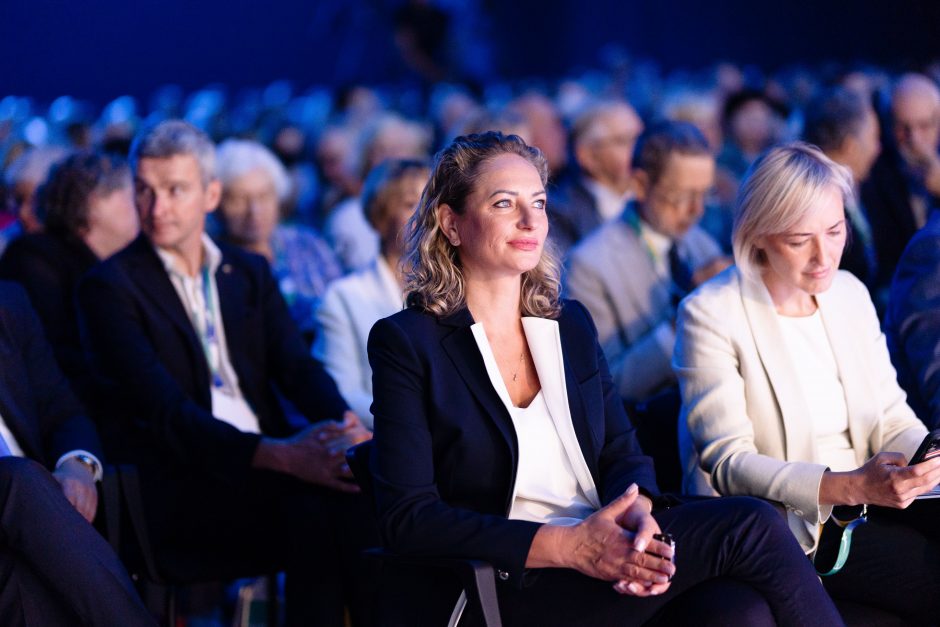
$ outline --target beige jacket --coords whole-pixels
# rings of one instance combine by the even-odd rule
[[[684,491],[696,494],[753,495],[781,503],[787,508],[790,527],[807,552],[815,547],[819,523],[824,522],[832,509],[818,504],[819,485],[826,466],[819,463],[812,423],[807,422],[808,408],[796,375],[800,357],[787,352],[769,292],[760,280],[747,279],[734,266],[696,290],[681,304],[673,363],[681,388],[683,404],[679,427],[680,454],[684,468]],[[840,271],[827,291],[816,298],[838,368],[847,403],[850,437],[859,466],[877,452],[894,451],[911,457],[928,431],[906,404],[904,391],[899,387],[873,305],[864,285],[847,272]]]

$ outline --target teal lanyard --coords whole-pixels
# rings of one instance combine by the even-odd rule
[[[211,287],[209,270],[207,266],[202,267],[202,286],[205,309],[205,329],[201,338],[205,355],[211,373],[212,385],[217,388],[225,387],[220,374],[221,350],[215,319],[215,308],[213,294]]]
[[[659,257],[643,233],[641,222],[635,205],[632,201],[624,213],[624,220],[640,241],[644,244],[645,250],[651,262],[654,269],[659,268]]]
[[[840,542],[837,557],[833,566],[828,572],[816,572],[820,576],[831,576],[836,574],[842,570],[848,558],[850,552],[853,532],[857,527],[867,522],[867,505],[863,505],[862,511],[859,517],[847,523],[834,519],[838,525],[845,527]]]

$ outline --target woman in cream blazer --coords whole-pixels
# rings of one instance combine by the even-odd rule
[[[877,316],[865,286],[848,273],[837,270],[846,235],[843,201],[852,194],[848,174],[814,147],[798,143],[772,149],[754,165],[739,194],[734,237],[736,265],[701,287],[681,304],[674,363],[684,401],[680,423],[680,451],[684,467],[684,488],[688,493],[759,496],[784,506],[791,530],[808,553],[818,546],[821,526],[831,517],[834,506],[876,504],[869,523],[856,534],[850,560],[839,574],[823,580],[835,597],[849,597],[918,620],[934,611],[940,591],[940,571],[924,553],[937,556],[936,532],[917,533],[913,512],[899,512],[940,481],[940,459],[910,467],[906,465],[928,431],[905,403],[905,395],[897,383]],[[901,573],[916,573],[921,599],[913,600],[899,582],[910,583]],[[822,538],[839,542],[839,529],[831,524]],[[804,373],[826,382],[822,392]],[[880,585],[888,574],[896,579],[893,585]],[[816,325],[814,334],[804,332],[807,323]],[[803,337],[817,339],[815,344],[800,343]]]

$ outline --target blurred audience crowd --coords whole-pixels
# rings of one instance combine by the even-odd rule
[[[655,457],[662,488],[680,489],[675,449],[675,427],[681,401],[672,364],[679,301],[733,263],[732,226],[739,187],[756,159],[774,145],[803,139],[850,172],[855,198],[844,207],[848,242],[840,264],[867,287],[886,332],[901,379],[921,419],[934,429],[940,422],[940,384],[932,355],[940,330],[929,327],[938,306],[929,299],[940,226],[931,216],[940,198],[940,63],[907,73],[871,66],[792,68],[771,74],[726,63],[702,70],[666,72],[639,60],[554,81],[524,81],[476,87],[434,82],[426,90],[358,85],[343,89],[300,88],[285,81],[238,92],[216,84],[187,94],[177,86],[161,86],[147,102],[124,95],[101,107],[65,95],[48,104],[13,94],[0,101],[0,278],[21,283],[33,304],[59,367],[98,424],[111,424],[118,398],[126,411],[160,426],[156,434],[138,430],[123,440],[103,427],[104,453],[139,447],[145,482],[159,476],[165,512],[213,510],[205,524],[178,532],[200,544],[227,512],[201,496],[222,493],[219,472],[264,472],[240,498],[272,508],[293,507],[312,520],[326,510],[338,522],[364,506],[347,495],[349,474],[335,451],[318,453],[323,472],[300,467],[319,441],[349,445],[370,438],[372,378],[365,347],[371,326],[403,307],[402,232],[429,177],[431,156],[458,136],[492,130],[517,135],[543,152],[549,168],[548,203],[551,243],[564,261],[563,290],[590,310],[617,389],[635,421],[642,446]],[[133,143],[140,132],[173,119],[190,123],[146,144]],[[167,299],[178,296],[185,309],[162,311],[147,299],[159,281]],[[292,556],[278,553],[278,560],[250,565],[298,572]],[[291,534],[248,519],[240,533]],[[266,259],[282,300],[272,299],[263,263],[243,249]],[[901,256],[912,237],[923,242],[922,260]],[[178,337],[168,330],[188,319],[196,333]],[[199,189],[198,204],[185,205],[188,180]],[[337,563],[354,554],[359,545],[334,549]],[[204,349],[210,373],[188,351]],[[324,522],[323,539],[343,535]],[[176,207],[171,226],[161,216],[166,207]],[[229,548],[225,538],[215,538],[220,555]],[[335,587],[354,587],[354,572]]]

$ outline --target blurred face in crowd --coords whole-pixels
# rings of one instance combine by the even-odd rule
[[[391,183],[387,200],[376,216],[373,225],[380,237],[382,250],[386,255],[391,254],[397,257],[403,253],[403,245],[402,236],[405,225],[414,212],[420,199],[421,194],[429,176],[429,171],[425,170],[409,173]]]
[[[657,180],[652,181],[644,170],[636,170],[635,175],[637,186],[636,198],[640,214],[644,221],[656,231],[673,239],[681,238],[700,220],[704,212],[705,199],[715,182],[715,161],[710,155],[689,155],[678,153],[670,154],[662,171]]]
[[[567,135],[556,108],[548,98],[540,95],[528,95],[515,102],[512,107],[523,115],[527,122],[529,129],[528,143],[539,148],[548,162],[550,171],[554,173],[560,171],[565,165],[567,158],[566,147]]]
[[[139,219],[134,203],[134,189],[129,180],[127,185],[105,194],[96,191],[91,194],[88,201],[87,230],[80,236],[100,259],[107,258],[130,243],[137,236],[139,229]]]
[[[181,154],[163,158],[140,158],[135,177],[135,194],[142,230],[155,246],[182,258],[187,259],[201,250],[201,237],[204,230],[206,215],[217,207],[221,193],[221,186],[217,179],[204,185],[200,167],[196,157],[190,154]]]
[[[630,106],[624,105],[615,108],[599,116],[575,148],[579,164],[589,177],[619,193],[624,193],[630,189],[632,178],[631,168],[633,151],[638,137],[644,128],[642,122]]]
[[[847,152],[854,157],[849,165],[856,181],[860,182],[866,179],[874,163],[881,151],[880,132],[878,120],[874,110],[870,107],[866,113],[863,123],[855,134],[848,139],[849,144]]]
[[[456,243],[462,270],[467,278],[478,281],[517,277],[534,268],[539,263],[548,231],[548,221],[546,211],[546,193],[537,169],[523,157],[513,154],[501,154],[488,160],[481,165],[473,191],[466,200],[463,214],[458,215],[446,205],[439,207],[439,218],[442,230],[452,243]]]
[[[220,207],[221,215],[227,235],[237,244],[256,250],[266,247],[279,221],[279,200],[274,181],[264,169],[256,168],[237,177],[224,187]]]
[[[824,191],[800,221],[785,233],[766,235],[758,238],[757,245],[764,253],[766,260],[763,279],[774,300],[778,305],[791,299],[815,295],[826,291],[830,286],[838,269],[846,239],[846,230],[843,200],[839,189],[833,185]]]
[[[894,139],[903,158],[911,163],[917,163],[923,160],[923,156],[936,151],[940,145],[940,101],[934,91],[929,89],[911,89],[896,95],[892,104]]]
[[[42,230],[42,224],[36,214],[35,208],[36,192],[38,188],[38,183],[34,181],[19,181],[12,188],[11,192],[12,206],[17,218],[25,232],[30,233],[38,232]]]
[[[745,153],[754,154],[761,152],[771,144],[774,139],[776,119],[774,113],[766,103],[759,100],[750,100],[744,104],[735,112],[730,121],[730,133],[734,141]]]

